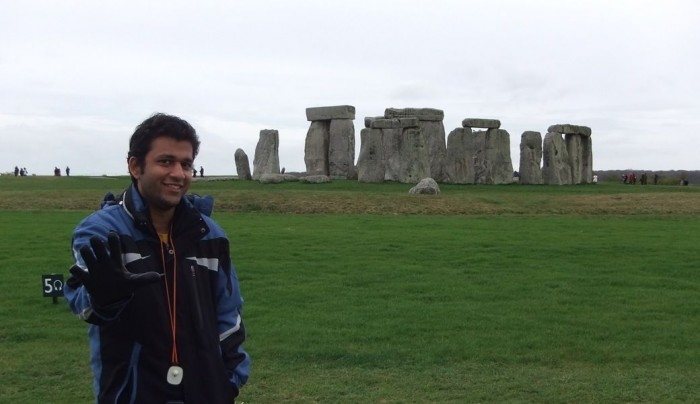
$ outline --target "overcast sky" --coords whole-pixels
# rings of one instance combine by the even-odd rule
[[[356,159],[365,116],[381,116],[386,108],[436,108],[444,111],[446,135],[466,118],[496,118],[510,134],[512,164],[517,171],[521,133],[532,130],[545,134],[551,124],[570,123],[592,127],[594,169],[700,169],[700,3],[693,0],[481,1],[306,0],[194,1],[0,0],[0,172],[9,172],[17,165],[37,175],[52,175],[54,167],[70,167],[74,175],[126,174],[127,142],[136,125],[155,112],[173,113],[189,121],[198,131],[203,144],[195,165],[205,167],[205,174],[235,175],[234,151],[242,147],[252,163],[260,129],[278,129],[280,136],[280,165],[288,171],[304,171],[304,142],[309,125],[304,110],[310,106],[355,105]]]

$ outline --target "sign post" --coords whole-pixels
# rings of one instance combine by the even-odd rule
[[[42,275],[42,279],[43,297],[52,297],[54,305],[57,303],[57,298],[64,296],[63,289],[64,283],[62,274],[46,274]]]

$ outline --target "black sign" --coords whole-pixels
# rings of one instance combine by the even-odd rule
[[[42,275],[43,297],[60,297],[64,296],[63,287],[64,286],[63,275],[61,274],[51,274],[47,275]]]

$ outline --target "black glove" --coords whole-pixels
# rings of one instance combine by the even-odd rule
[[[128,299],[136,289],[154,282],[160,279],[161,275],[156,272],[148,272],[137,274],[129,272],[122,263],[121,245],[119,235],[115,232],[110,232],[108,235],[109,255],[103,242],[96,236],[91,237],[89,241],[92,248],[85,246],[81,247],[80,252],[89,272],[75,265],[70,269],[71,274],[82,282],[89,293],[95,306],[100,307]]]

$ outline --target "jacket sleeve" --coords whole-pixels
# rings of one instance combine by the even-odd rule
[[[120,314],[130,299],[115,303],[110,305],[97,308],[92,303],[89,293],[81,282],[73,276],[69,276],[64,289],[64,296],[73,312],[81,319],[92,324],[100,325],[116,319]],[[106,241],[109,228],[103,224],[101,225],[97,215],[93,214],[85,219],[78,225],[74,231],[72,241],[72,248],[75,264],[87,272],[88,269],[80,253],[80,249],[84,246],[89,246],[89,239],[94,236],[97,236],[104,241]]]
[[[223,361],[228,371],[231,382],[237,391],[245,384],[248,378],[250,369],[250,357],[244,350],[242,345],[246,337],[245,329],[242,317],[242,307],[243,301],[241,295],[237,276],[227,252],[219,262],[217,300],[217,318],[219,337]]]

